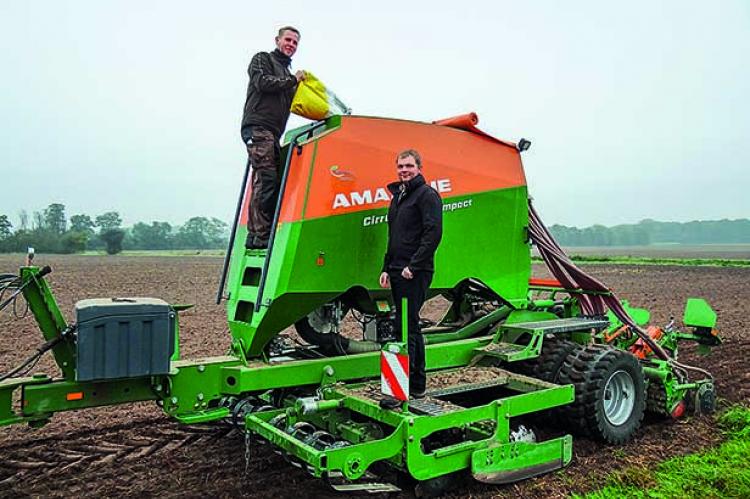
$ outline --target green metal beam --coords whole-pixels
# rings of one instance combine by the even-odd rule
[[[284,362],[277,364],[253,363],[246,366],[235,366],[225,367],[221,370],[222,382],[222,392],[229,394],[239,394],[247,392],[259,392],[271,389],[321,384],[324,370],[330,366],[336,379],[342,381],[380,377],[380,351],[345,356]],[[492,338],[488,336],[447,343],[443,343],[426,346],[426,366],[428,370],[440,369],[464,366],[470,362],[474,350],[487,344]]]
[[[152,389],[151,377],[141,378],[80,383],[69,381],[56,381],[50,380],[46,383],[27,385],[23,387],[21,402],[22,406],[22,416],[32,418],[57,412],[140,401],[154,400],[158,398]]]
[[[518,445],[510,442],[510,418],[568,403],[574,398],[572,385],[560,386],[520,376],[516,381],[536,390],[506,397],[480,406],[467,408],[438,415],[423,415],[401,411],[383,410],[370,400],[349,394],[356,386],[324,392],[335,399],[321,403],[321,412],[336,415],[333,421],[350,421],[355,413],[380,423],[385,432],[382,438],[376,438],[333,449],[317,449],[285,430],[298,421],[314,421],[321,415],[315,414],[310,420],[294,408],[275,410],[249,414],[246,418],[246,427],[310,465],[315,476],[321,476],[333,471],[341,471],[348,480],[355,480],[361,477],[374,462],[386,461],[409,472],[416,479],[425,480],[463,469],[470,468],[477,452],[482,452],[484,466],[475,466],[482,472],[502,472],[515,463],[520,467],[533,469],[537,466],[554,469],[568,463],[570,459],[571,438],[567,436],[547,442]],[[481,422],[493,422],[495,430],[483,438],[469,439],[426,452],[422,441],[439,432],[451,429],[469,430],[471,426]],[[269,422],[282,413],[287,417],[282,427],[275,427]],[[500,454],[490,454],[491,448],[504,447]],[[328,427],[335,435],[339,429]]]
[[[63,330],[67,329],[67,324],[45,279],[36,277],[40,272],[39,267],[21,267],[20,273],[24,287],[23,294],[46,342],[58,338]],[[62,371],[64,379],[71,381],[75,379],[75,349],[72,342],[64,341],[57,344],[52,350],[56,362]]]

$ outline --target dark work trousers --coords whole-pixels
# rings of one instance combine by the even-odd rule
[[[396,309],[396,328],[397,339],[401,340],[402,320],[401,316],[402,300],[406,296],[408,303],[408,339],[410,392],[423,392],[426,387],[425,352],[424,339],[421,333],[419,322],[420,320],[419,313],[424,302],[433,276],[432,272],[419,271],[413,272],[414,276],[411,280],[404,279],[400,272],[389,271],[392,293]]]
[[[271,131],[259,126],[253,126],[251,142],[247,146],[249,158],[252,168],[252,189],[249,202],[248,231],[248,238],[253,238],[257,241],[267,243],[269,238],[279,192],[280,181],[279,172],[280,147],[278,141]]]

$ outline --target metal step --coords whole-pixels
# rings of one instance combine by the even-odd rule
[[[431,416],[437,416],[448,413],[464,410],[466,408],[428,396],[420,399],[414,399],[409,401],[409,411],[412,412],[419,413]]]
[[[466,409],[466,408],[438,398],[463,393],[500,386],[507,384],[508,378],[504,377],[496,380],[492,380],[483,382],[464,384],[436,390],[430,390],[425,398],[419,399],[411,399],[409,402],[409,411],[435,416]]]
[[[507,384],[508,380],[507,376],[496,380],[492,380],[484,382],[473,383],[454,386],[436,390],[432,390],[428,393],[430,397],[440,397],[477,390],[479,390],[499,386]]]
[[[326,480],[327,484],[335,491],[345,493],[360,492],[364,492],[372,494],[393,493],[401,492],[400,488],[393,484],[385,482],[374,482],[378,477],[368,471],[358,482],[350,482],[346,480],[341,472],[335,471],[328,473]]]
[[[261,259],[265,258],[266,253],[267,254],[268,250],[267,248],[263,248],[249,249],[245,248],[245,254],[249,257],[261,257]]]
[[[529,347],[525,345],[519,345],[500,341],[496,343],[491,343],[475,350],[476,355],[472,361],[473,366],[483,358],[487,356],[498,358],[506,362],[510,362],[518,360],[522,360],[528,356],[526,352]]]
[[[401,492],[401,489],[395,485],[388,483],[379,483],[376,482],[372,483],[364,483],[340,484],[329,484],[331,488],[337,492],[345,493],[360,492],[366,492],[372,494],[394,493]]]
[[[507,384],[511,374],[507,371],[496,368],[489,369],[477,367],[475,368],[467,368],[445,373],[436,373],[428,376],[428,385],[431,380],[439,383],[440,378],[444,376],[470,378],[466,382],[454,384],[443,388],[428,390],[426,397],[421,399],[413,399],[409,401],[409,411],[430,415],[439,415],[463,410],[467,408],[441,399],[443,397],[500,386]],[[471,377],[486,378],[481,381],[470,382]],[[492,379],[486,379],[489,375]]]
[[[611,324],[605,319],[597,319],[572,317],[559,319],[511,324],[502,326],[505,328],[518,330],[539,331],[553,334],[580,331],[590,329],[595,329],[599,330],[607,327]]]
[[[520,345],[509,343],[500,342],[498,343],[492,343],[487,345],[487,346],[476,350],[489,355],[492,355],[504,357],[511,354],[515,353],[520,352],[526,349],[526,345]]]

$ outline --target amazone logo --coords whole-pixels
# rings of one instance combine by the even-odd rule
[[[330,174],[340,180],[347,181],[351,181],[355,179],[354,175],[350,172],[345,170],[340,169],[339,165],[332,165],[329,169]]]
[[[333,209],[344,208],[348,208],[354,206],[361,206],[373,204],[384,201],[388,202],[392,197],[386,188],[381,187],[374,190],[354,191],[347,193],[336,193],[333,203]],[[438,193],[452,192],[452,187],[450,179],[438,179],[430,182],[430,184]]]

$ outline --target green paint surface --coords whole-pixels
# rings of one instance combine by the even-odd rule
[[[262,252],[246,252],[244,248],[245,227],[238,228],[230,275],[230,298],[227,305],[230,328],[235,339],[242,341],[247,355],[256,357],[265,345],[279,332],[325,303],[350,290],[358,289],[372,300],[390,299],[390,291],[379,287],[378,282],[387,240],[387,224],[383,221],[388,209],[383,208],[282,224],[278,228],[259,311],[251,313],[257,300],[258,286],[245,276],[252,274],[260,277],[264,256]],[[443,239],[436,255],[436,269],[430,294],[435,295],[451,289],[465,279],[474,278],[482,281],[507,301],[517,301],[526,299],[530,274],[530,254],[524,231],[527,222],[526,187],[519,187],[444,199]],[[449,210],[454,203],[460,203],[464,208]]]

